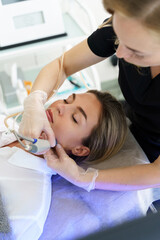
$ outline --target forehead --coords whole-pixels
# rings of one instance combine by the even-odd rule
[[[90,119],[94,119],[97,122],[99,118],[102,108],[100,101],[98,100],[95,94],[91,93],[85,93],[83,94],[78,94],[77,93],[75,102],[77,106],[78,105],[82,107]]]
[[[141,22],[135,19],[134,19],[127,17],[124,16],[116,12],[115,12],[113,16],[113,27],[116,34],[121,43],[127,46],[128,47],[140,52],[149,53],[156,52],[159,48],[160,50],[160,45],[155,38],[147,28],[143,26]]]
[[[95,105],[95,109],[97,105],[98,106],[101,106],[101,104],[99,100],[98,99],[95,94],[91,93],[86,92],[88,93],[76,94],[75,102],[78,104],[82,104],[86,106],[86,107],[90,107],[93,106],[93,108],[91,109],[93,109]]]
[[[87,103],[85,104],[87,105],[91,104],[100,103],[98,99],[95,94],[87,92],[85,93],[76,94],[76,101],[83,102]]]

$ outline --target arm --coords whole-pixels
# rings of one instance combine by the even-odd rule
[[[137,190],[149,188],[155,188],[160,186],[160,157],[153,162],[153,163],[138,165],[127,167],[117,168],[102,170],[99,171],[99,174],[96,180],[95,188],[100,189],[108,190],[121,191]]]
[[[90,66],[99,62],[105,59],[106,58],[99,57],[94,54],[90,49],[87,42],[87,39],[70,49],[69,51],[65,52],[64,59],[61,76],[60,77],[60,84],[62,84],[66,78],[74,73],[79,71]],[[61,57],[59,57],[47,65],[41,70],[34,83],[32,88],[32,92],[36,90],[40,90],[45,91],[48,95],[49,96],[51,94],[55,87],[58,79],[58,75],[60,70],[61,61]]]
[[[108,169],[98,171],[98,175],[95,182],[94,188],[99,189],[115,191],[122,191],[139,190],[148,188],[152,188],[159,187],[160,183],[160,157],[155,160],[154,163],[138,165],[127,167]],[[75,185],[83,188],[88,189],[91,182],[92,182],[95,175],[93,171],[86,172],[80,167],[67,155],[62,147],[56,147],[56,154],[51,151],[51,150],[45,154],[45,158],[49,167],[50,167],[63,177]]]
[[[85,40],[65,53],[64,57],[63,66],[61,66],[61,57],[56,59],[44,67],[40,72],[35,81],[33,85],[31,94],[27,97],[24,103],[24,111],[22,120],[19,131],[23,135],[35,138],[39,138],[40,134],[44,131],[46,133],[51,146],[54,147],[56,142],[54,133],[51,128],[46,115],[44,105],[46,101],[53,93],[53,91],[56,87],[58,82],[59,88],[66,78],[66,77],[82,69],[92,65],[101,61],[104,59],[93,54],[88,45],[87,40]]]

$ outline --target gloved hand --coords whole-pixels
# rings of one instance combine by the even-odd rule
[[[25,99],[24,104],[24,111],[20,125],[19,132],[25,136],[36,138],[40,138],[39,137],[42,132],[44,132],[46,133],[51,146],[54,147],[56,142],[54,133],[51,127],[50,126],[48,119],[46,115],[44,105],[47,99],[47,93],[43,91],[38,90],[33,92]]]
[[[98,170],[97,170],[93,168],[89,168],[86,170],[78,166],[74,160],[68,156],[64,150],[61,145],[57,144],[57,146],[52,151],[51,149],[46,153],[44,155],[45,160],[46,158],[47,164],[47,165],[60,175],[70,182],[79,187],[83,188],[89,192],[90,191],[95,188],[95,181],[98,175]]]

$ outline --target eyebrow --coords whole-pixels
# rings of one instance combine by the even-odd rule
[[[76,97],[76,94],[74,93],[72,94],[73,100],[74,101]]]
[[[82,113],[86,120],[87,120],[87,116],[83,109],[82,108],[78,106],[79,107],[77,107],[80,112]]]
[[[82,114],[85,118],[87,121],[87,116],[85,112],[82,108],[83,107],[78,106],[77,108]],[[76,94],[74,93],[72,94],[73,100],[73,102],[76,98]]]

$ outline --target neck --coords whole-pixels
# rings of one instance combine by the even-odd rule
[[[154,66],[150,67],[151,71],[152,79],[155,78],[159,73],[160,75],[160,66]]]

